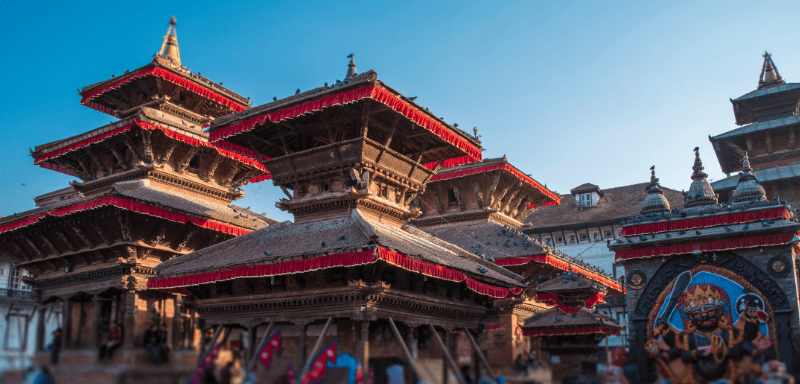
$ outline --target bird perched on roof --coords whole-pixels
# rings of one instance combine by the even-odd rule
[[[686,234],[686,231],[681,230],[680,232],[679,230],[679,235],[683,235]]]
[[[684,218],[688,215],[684,212],[680,212],[680,217],[682,218]]]
[[[695,231],[696,235],[701,235],[702,234],[701,231],[697,230]]]
[[[278,100],[277,97],[273,97],[273,101],[277,101]]]
[[[745,224],[742,228],[742,230],[747,230],[749,228],[749,224]]]
[[[665,234],[666,239],[667,238],[671,238],[671,236],[668,232],[667,234]]]
[[[297,89],[295,94],[297,95],[298,94],[301,92],[300,89]]]
[[[765,227],[769,226],[769,223],[765,221],[761,221],[761,225]]]
[[[417,99],[417,96],[413,96],[415,97],[408,97],[409,100],[413,101]]]
[[[732,230],[730,227],[726,226],[724,228],[727,232],[731,232]]]
[[[633,243],[633,241],[629,238],[627,239],[628,243]]]
[[[558,322],[562,321],[562,319],[560,317],[556,316],[555,317],[555,321],[559,321]]]

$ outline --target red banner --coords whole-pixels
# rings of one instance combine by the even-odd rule
[[[551,199],[553,204],[557,205],[560,204],[560,198],[555,194],[528,176],[522,173],[509,164],[505,163],[450,172],[440,173],[431,177],[431,182],[462,177],[474,174],[487,172],[499,169],[507,170],[537,189]],[[547,205],[553,205],[549,203],[544,204]]]
[[[712,216],[644,224],[627,226],[622,228],[622,235],[627,236],[683,230],[716,226],[737,224],[742,223],[776,219],[781,220],[788,220],[789,214],[785,207],[774,208],[735,213],[723,214]]]
[[[380,247],[373,251],[337,254],[314,257],[309,259],[267,264],[238,266],[216,271],[199,273],[173,277],[155,278],[149,279],[147,285],[149,289],[165,290],[239,278],[263,277],[307,272],[322,269],[353,266],[373,263],[380,259],[398,267],[432,277],[455,282],[466,282],[467,287],[475,292],[495,298],[513,297],[522,292],[521,288],[503,288],[477,281],[456,270],[410,258],[401,254]]]
[[[192,223],[201,227],[238,236],[251,232],[251,230],[241,228],[215,221],[170,211],[160,208],[137,202],[112,196],[108,196],[67,207],[57,209],[31,217],[25,218],[0,225],[0,233],[15,230],[19,228],[31,225],[48,216],[54,216],[59,217],[82,211],[99,208],[105,206],[114,206],[118,208],[162,218],[168,220],[181,223]]]
[[[322,381],[327,376],[327,366],[329,361],[334,364],[337,362],[337,348],[338,342],[335,338],[331,343],[322,350],[310,363],[310,369],[306,376],[301,379],[301,384],[308,384],[306,383],[316,384]]]
[[[255,117],[218,129],[211,134],[209,140],[213,142],[244,132],[252,130],[255,126],[264,124],[268,122],[278,122],[318,111],[337,105],[352,103],[366,98],[370,98],[387,106],[449,143],[465,152],[474,159],[478,160],[482,159],[481,150],[434,119],[398,98],[388,91],[380,87],[374,86],[368,86],[342,92],[276,111],[271,112]]]
[[[778,234],[747,237],[696,243],[680,244],[620,251],[616,251],[614,259],[618,260],[684,254],[692,253],[696,251],[706,252],[755,247],[781,245],[790,243],[795,234],[794,232]]]
[[[156,76],[204,97],[226,106],[237,112],[247,109],[248,108],[205,87],[191,81],[181,76],[164,69],[158,68],[149,68],[136,72],[130,73],[121,77],[117,80],[89,92],[83,96],[80,103],[89,107],[114,116],[114,111],[109,108],[102,106],[91,101],[93,99],[112,89],[116,89],[138,78],[149,76]]]
[[[586,269],[579,265],[573,264],[567,262],[548,255],[536,255],[521,257],[497,259],[493,262],[497,265],[507,267],[527,264],[531,262],[536,262],[550,265],[564,271],[571,270],[582,274],[605,285],[615,292],[610,295],[618,295],[624,292],[622,285],[618,282]]]
[[[270,368],[272,359],[276,351],[279,355],[282,351],[281,338],[281,332],[279,328],[259,349],[257,353],[257,357],[266,370]]]
[[[603,295],[599,293],[596,293],[588,297],[583,306],[573,307],[568,306],[561,301],[559,297],[555,294],[537,294],[537,300],[538,300],[547,304],[556,306],[563,312],[569,314],[577,313],[584,305],[587,308],[592,308],[596,304],[604,302]]]

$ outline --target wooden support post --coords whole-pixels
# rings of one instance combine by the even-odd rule
[[[207,172],[203,178],[207,181],[212,179],[219,165],[222,161],[224,157],[220,155],[216,155],[216,156],[209,167]]]
[[[475,195],[479,208],[483,209],[485,207],[484,203],[484,199],[480,187],[479,179],[475,176],[474,176],[469,179],[473,186],[473,188]]]
[[[453,185],[453,191],[457,201],[459,209],[459,211],[463,211],[466,210],[466,206],[462,200],[458,186],[455,182]]]
[[[332,317],[329,317],[326,322],[314,346],[311,351],[308,355],[308,358],[304,361],[301,377],[305,377],[309,370],[309,366],[308,362],[312,359],[319,349],[329,326],[332,321]]]
[[[119,164],[125,169],[130,169],[131,165],[127,161],[124,156],[115,146],[110,140],[106,140],[105,144],[109,150],[116,159]]]
[[[396,339],[401,346],[410,367],[417,378],[421,378],[422,376],[419,370],[413,357],[395,324],[392,318],[390,316],[389,322]]]
[[[46,258],[46,254],[38,247],[35,244],[26,234],[20,232],[19,237],[19,238],[23,240],[30,248],[34,250],[37,255],[40,259],[44,259]]]
[[[138,316],[137,299],[138,293],[134,290],[129,290],[125,292],[124,336],[124,346],[126,349],[130,349],[134,348],[136,344]]]
[[[369,99],[364,99],[363,104],[361,120],[361,125],[360,136],[366,138],[368,133],[369,113],[370,108],[371,104]]]
[[[765,137],[765,141],[767,148],[768,153],[772,153],[773,151],[771,136],[771,135],[770,131],[767,131],[764,133]]]
[[[101,172],[102,172],[103,176],[106,176],[110,174],[110,171],[108,167],[102,161],[99,157],[94,150],[90,149],[92,148],[88,146],[84,149],[89,156],[97,165]]]
[[[178,147],[179,143],[177,140],[174,140],[167,149],[166,149],[159,162],[161,166],[168,164],[169,161],[176,148]]]
[[[45,344],[44,346],[46,320],[47,306],[40,306],[38,309],[37,325],[36,332],[36,351],[40,352],[45,351]]]
[[[116,216],[120,225],[121,230],[122,234],[122,240],[126,242],[132,241],[131,231],[130,228],[127,211],[117,211]]]
[[[38,230],[37,234],[43,241],[52,251],[52,252],[58,256],[62,256],[62,253],[42,230]]]
[[[444,357],[443,359],[442,370],[442,379],[441,383],[443,384],[447,384],[448,380],[448,364],[444,361]],[[445,338],[444,343],[447,348],[449,348],[451,344],[450,341],[450,334],[449,332],[445,332]]]
[[[62,346],[63,349],[68,349],[71,347],[72,315],[72,299],[68,297],[63,299],[63,304],[62,315],[63,319]]]
[[[99,348],[102,342],[100,332],[103,327],[100,323],[101,321],[101,313],[102,301],[98,293],[96,296],[95,294],[92,301],[93,305],[93,315],[90,327],[90,332],[91,332],[89,336],[90,344],[93,348]]]
[[[87,162],[84,159],[82,155],[78,152],[73,152],[72,154],[72,158],[76,161],[83,170],[86,175],[92,180],[96,179],[95,175],[91,172],[91,169]]]
[[[144,161],[151,164],[154,160],[154,156],[151,138],[151,134],[150,130],[142,130],[142,137],[144,153],[143,152]]]
[[[370,321],[361,321],[361,351],[360,349],[361,358],[362,372],[369,372],[369,331]]]
[[[240,164],[235,162],[231,164],[231,168],[229,173],[226,177],[222,182],[221,185],[226,186],[230,185],[234,178],[234,177],[238,172],[240,168]]]
[[[496,171],[494,176],[488,192],[484,200],[484,206],[488,208],[494,203],[493,196],[495,192],[502,174],[502,171]]]
[[[428,325],[431,332],[436,341],[445,357],[447,362],[450,366],[460,384],[466,384],[466,381],[459,370],[457,365],[447,348],[442,341],[440,337],[432,324],[429,323]]]
[[[306,350],[306,340],[307,336],[308,324],[303,324],[301,330],[299,338],[299,367],[301,367],[301,371],[305,370],[305,366],[306,360],[305,362]],[[304,375],[299,376],[302,378]],[[286,278],[288,281],[288,276]]]
[[[88,237],[80,228],[77,223],[73,223],[70,225],[72,229],[81,240],[87,248],[91,249],[96,248],[94,244]]]
[[[87,220],[94,230],[103,240],[108,246],[112,246],[113,245],[113,241],[103,232],[95,221],[91,219],[90,219],[88,220]]]
[[[63,243],[67,244],[68,248],[73,252],[77,252],[78,249],[67,237],[59,228],[53,226],[52,231],[55,232],[58,237]]]
[[[119,136],[125,146],[126,146],[133,156],[134,159],[138,161],[142,161],[143,156],[139,153],[131,139],[127,136],[128,135],[124,133],[120,135]]]

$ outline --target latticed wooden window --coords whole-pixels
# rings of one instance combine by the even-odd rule
[[[17,290],[30,291],[32,287],[22,281],[22,277],[25,277],[29,275],[27,272],[17,267],[14,267],[12,275],[12,279],[11,290]]]

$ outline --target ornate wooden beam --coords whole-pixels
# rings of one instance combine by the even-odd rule
[[[83,171],[79,170],[71,164],[66,161],[62,159],[56,158],[48,160],[72,172],[75,176],[85,180],[91,179],[91,176],[84,173]]]
[[[421,146],[419,150],[412,159],[416,162],[420,162],[422,158],[426,152],[425,152],[431,140],[431,135],[426,135]]]
[[[26,262],[29,262],[33,259],[17,244],[16,243],[13,238],[9,236],[10,237],[7,237],[5,242],[11,246],[18,255],[22,255]]]
[[[495,192],[502,174],[502,171],[495,171],[495,174],[483,204],[486,207],[491,207],[494,202],[493,200],[493,196]]]
[[[453,191],[457,201],[459,208],[460,212],[466,210],[466,207],[461,197],[459,189],[457,184],[455,182],[453,185]]]
[[[75,233],[83,242],[86,246],[86,247],[90,249],[95,248],[95,245],[88,237],[80,228],[77,224],[78,223],[72,223],[70,226]]]
[[[61,256],[62,252],[56,247],[46,234],[41,230],[39,230],[35,232],[43,241],[57,256]]]
[[[436,174],[441,167],[444,161],[449,155],[454,147],[453,146],[449,146],[447,150],[443,156],[440,159],[433,169],[431,174],[426,177],[422,184],[425,185],[428,181],[432,175]]]
[[[220,155],[215,155],[214,159],[210,165],[207,172],[203,175],[202,179],[206,181],[210,181],[213,177],[219,165],[225,157],[224,157]]]
[[[142,78],[138,78],[134,80],[134,84],[146,95],[147,99],[153,98],[152,97],[152,91],[144,85],[144,84],[141,79]]]
[[[178,167],[176,171],[179,173],[183,173],[186,169],[191,161],[199,151],[201,147],[199,147],[194,146],[189,149]]]
[[[95,151],[90,147],[92,146],[88,146],[84,148],[84,150],[89,156],[97,165],[101,172],[102,172],[103,176],[106,176],[110,174],[110,170],[109,169],[105,164],[99,157]]]
[[[93,180],[97,178],[94,175],[91,171],[91,169],[84,159],[78,151],[71,153],[71,156],[79,165],[83,170],[83,173],[89,176],[89,178]]]
[[[178,147],[179,143],[177,140],[174,140],[166,150],[162,156],[159,162],[162,166],[165,164],[167,164],[175,150]]]
[[[280,122],[276,124],[276,125],[278,133],[281,140],[283,150],[285,155],[292,153],[289,149],[286,138],[284,132],[282,128],[285,124],[281,122]]]
[[[128,149],[132,154],[135,160],[139,161],[143,161],[143,157],[139,152],[135,146],[133,142],[127,134],[123,133],[123,134],[119,135],[123,143]]]
[[[371,104],[367,98],[363,104],[361,116],[361,126],[360,133],[361,137],[366,137],[368,133],[368,126],[370,117],[369,113]]]
[[[51,229],[58,237],[61,241],[65,243],[72,252],[77,252],[78,248],[74,245],[60,229],[56,227],[52,227]]]
[[[103,240],[108,246],[112,246],[113,245],[113,241],[106,235],[96,223],[94,220],[91,219],[87,220],[87,221],[93,229]]]
[[[190,226],[190,227],[179,244],[177,245],[176,250],[182,250],[187,249],[188,246],[191,241],[195,235],[198,229],[194,226]]]
[[[116,211],[115,213],[118,221],[122,232],[122,240],[126,242],[132,241],[132,238],[127,211]]]
[[[231,165],[231,169],[226,178],[222,181],[221,185],[226,186],[226,187],[230,186],[233,179],[240,169],[240,164],[236,162],[232,162]]]
[[[154,161],[154,157],[152,144],[151,137],[151,132],[148,130],[142,130],[142,137],[144,153],[143,154],[144,161],[148,163],[152,163]]]
[[[196,113],[201,114],[207,100],[208,99],[203,98],[196,106],[191,110]]]
[[[432,190],[432,196],[436,205],[437,209],[437,213],[441,214],[445,212],[445,210],[440,200],[439,195],[439,194],[441,190],[440,188],[435,188],[435,190]]]
[[[515,183],[511,184],[516,186],[506,200],[507,201],[506,206],[501,208],[501,211],[507,214],[513,206],[513,204],[514,200],[522,189],[522,181]]]
[[[123,154],[120,153],[111,140],[105,140],[105,144],[109,150],[116,159],[118,163],[126,169],[130,169],[131,165],[128,163]]]
[[[480,189],[480,184],[478,179],[477,176],[473,175],[468,178],[469,182],[472,184],[475,195],[479,208],[484,208],[484,199],[482,195],[482,193]]]
[[[773,151],[771,136],[771,135],[770,131],[766,131],[764,134],[765,136],[765,140],[767,148],[768,153],[772,153]]]
[[[167,229],[169,228],[170,224],[169,222],[163,222],[150,237],[149,240],[149,244],[154,247],[157,246],[164,245],[165,243],[164,239],[166,238]]]

